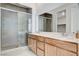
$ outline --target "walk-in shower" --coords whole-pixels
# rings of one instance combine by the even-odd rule
[[[0,6],[1,7],[0,11],[1,15],[0,13],[1,17],[1,23],[0,21],[1,25],[1,32],[0,30],[1,34],[1,50],[5,50],[18,47],[21,46],[26,46],[27,44],[28,33],[32,31],[31,30],[32,24],[31,26],[32,22],[32,17],[31,13],[27,12],[26,8],[27,9],[28,8],[19,7],[15,5],[10,4],[6,3],[8,4],[0,4],[3,6]]]

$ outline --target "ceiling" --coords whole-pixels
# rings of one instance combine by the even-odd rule
[[[36,6],[37,12],[38,14],[48,12],[62,5],[64,5],[64,3],[39,3],[35,4]]]
[[[64,3],[19,3],[25,6],[26,6],[30,7],[36,10],[38,14],[41,14],[52,10],[62,5],[64,5]]]

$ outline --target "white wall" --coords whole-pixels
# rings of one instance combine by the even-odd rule
[[[72,30],[70,31],[75,32],[79,32],[79,8],[72,8],[71,11],[71,21],[72,19],[71,26]]]
[[[77,15],[78,17],[77,22],[77,27],[78,25],[77,29],[78,33],[79,31],[79,2],[78,4],[78,8]]]

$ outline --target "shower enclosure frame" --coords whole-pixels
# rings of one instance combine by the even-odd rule
[[[20,12],[22,13],[25,13],[32,16],[32,14],[29,13],[23,12],[22,11],[16,11],[16,10],[8,9],[8,8],[0,7],[0,10],[2,9],[4,9],[4,10],[8,10],[8,11],[16,12],[17,14]],[[19,43],[18,43],[19,41],[18,41],[18,37],[17,37],[17,48],[19,46]],[[18,19],[17,19],[17,29],[18,29]],[[31,29],[32,29],[32,24],[31,24]],[[2,35],[1,35],[1,40],[2,40]],[[17,31],[17,35],[18,35],[18,31]],[[31,23],[32,23],[32,20],[31,20]],[[1,31],[2,31],[2,28],[1,28]],[[31,18],[31,19],[33,19]],[[1,12],[1,11],[0,11]],[[18,15],[17,15],[18,16]],[[2,21],[1,21],[2,22]],[[2,26],[1,26],[2,27]],[[31,30],[32,31],[32,30]],[[29,33],[29,32],[28,32]]]

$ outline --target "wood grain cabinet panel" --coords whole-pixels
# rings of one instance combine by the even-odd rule
[[[40,56],[44,56],[44,51],[43,51],[38,48],[37,49],[37,55]]]
[[[79,43],[78,45],[78,57],[79,55]]]
[[[39,36],[38,39],[40,41],[44,42],[45,38],[44,40],[44,37]]]
[[[73,53],[63,49],[57,48],[57,56],[76,56],[78,54]]]
[[[36,40],[35,40],[31,38],[29,38],[28,41],[28,45],[31,50],[35,53],[36,53]]]
[[[31,38],[28,38],[28,47],[31,48],[32,48],[33,42]]]
[[[77,44],[69,42],[61,41],[62,40],[50,39],[46,39],[46,41],[44,42],[51,44],[51,45],[55,45],[55,46],[69,50],[75,52],[77,52],[76,48],[77,46]]]
[[[53,39],[42,37],[43,36],[30,35],[28,39],[28,45],[31,50],[39,56],[45,56],[43,55],[48,56],[77,56],[78,55],[79,57],[79,44],[74,43],[72,42],[64,41],[55,39],[51,38]]]
[[[37,48],[39,48],[43,50],[45,50],[44,47],[45,49],[44,45],[45,47],[45,43],[40,41],[37,41]]]
[[[31,39],[32,38],[37,40],[38,38],[38,36],[36,35],[31,35]]]
[[[48,56],[56,56],[56,47],[53,46],[48,44],[45,44],[45,55]]]

